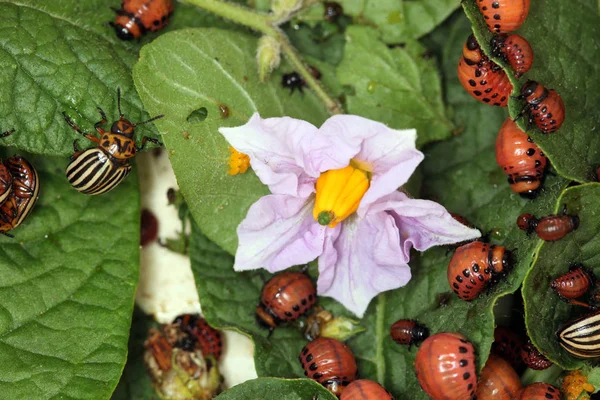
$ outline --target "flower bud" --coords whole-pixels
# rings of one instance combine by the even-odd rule
[[[266,35],[261,37],[258,43],[257,54],[257,62],[260,81],[263,82],[268,78],[273,70],[279,66],[281,59],[280,43],[274,38]]]

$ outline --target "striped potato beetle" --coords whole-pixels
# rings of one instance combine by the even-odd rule
[[[510,364],[502,358],[491,353],[484,367],[481,372],[480,379],[477,385],[477,390],[476,394],[478,399],[484,400],[489,399],[512,399],[516,398],[521,388],[520,380],[518,375]]]
[[[503,247],[492,245],[478,241],[475,241],[458,248],[450,261],[447,271],[447,277],[451,288],[462,300],[471,301],[477,297],[488,284],[492,283],[504,274],[506,274],[511,266],[510,257],[510,252]]]
[[[39,194],[40,186],[38,173],[32,165],[23,157],[16,155],[4,160],[2,164],[8,171],[12,179],[11,189],[8,196],[4,196],[5,200],[0,204],[0,233],[10,237],[14,237],[7,231],[14,229],[19,226],[32,211],[37,201]]]
[[[342,393],[340,400],[394,400],[394,399],[389,392],[376,382],[365,379],[360,379],[350,383]]]
[[[530,69],[533,63],[533,51],[527,40],[521,36],[516,34],[512,34],[510,35],[497,35],[493,37],[491,42],[492,52],[493,55],[503,59],[510,65],[515,72],[515,77],[520,77]]]
[[[518,400],[560,400],[561,398],[559,389],[549,384],[542,382],[536,382],[525,387],[520,393]]]
[[[63,111],[63,118],[71,128],[91,141],[95,142],[98,146],[85,150],[79,149],[77,138],[73,143],[74,153],[66,170],[66,175],[69,182],[76,190],[85,194],[94,195],[105,193],[115,188],[131,171],[130,159],[134,157],[136,153],[144,148],[147,141],[160,145],[159,141],[147,136],[143,137],[141,146],[137,147],[134,138],[134,128],[140,125],[148,123],[163,117],[165,115],[159,115],[142,122],[133,123],[126,119],[121,111],[121,95],[120,88],[117,88],[119,119],[112,124],[110,132],[101,127],[107,122],[106,114],[99,106],[97,108],[103,120],[97,122],[94,126],[100,138],[82,131]]]
[[[431,336],[424,341],[417,352],[415,362],[416,374],[421,388],[434,400],[469,400],[475,398],[477,381],[474,346],[462,335],[457,333],[444,332]]]
[[[560,345],[567,351],[575,356],[582,358],[592,358],[600,356],[600,309],[594,312],[571,321],[557,332]]]
[[[357,364],[353,352],[343,343],[332,338],[319,337],[306,345],[301,352],[299,359],[307,376],[311,379],[315,380],[324,386],[334,394],[340,396],[348,384],[355,380],[357,372]]]
[[[544,175],[544,171],[547,165],[547,158],[541,150],[526,133],[521,130],[514,121],[509,118],[504,122],[499,131],[495,144],[496,161],[503,171],[508,177],[508,181],[512,190],[517,193],[526,198],[535,198],[540,191]]]
[[[529,123],[535,122],[536,126],[545,134],[556,132],[563,124],[565,117],[565,108],[563,100],[556,91],[547,89],[536,81],[528,80],[521,88],[520,95],[516,98],[521,99],[525,99],[527,103],[517,117],[516,120],[526,113],[529,115]]]
[[[529,12],[530,0],[478,0],[477,4],[483,16],[490,31],[497,33],[507,33],[517,30],[525,21]]]
[[[158,31],[166,26],[169,18],[173,11],[173,4],[172,0],[123,0],[121,9],[111,8],[116,14],[115,21],[108,23],[115,28],[116,36],[123,40],[127,41],[139,38],[148,31]]]
[[[484,54],[474,36],[470,35],[463,47],[463,52],[458,64],[457,71],[459,80],[462,85],[469,94],[476,99],[484,103],[502,107],[506,107],[513,88],[508,77],[504,71]]]
[[[317,302],[317,296],[315,287],[313,283],[307,275],[301,272],[288,272],[280,273],[271,278],[263,287],[259,304],[256,309],[257,321],[262,325],[270,329],[276,328],[281,323],[295,320],[310,309]]]

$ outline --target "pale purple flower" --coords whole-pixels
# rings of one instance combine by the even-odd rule
[[[239,244],[235,258],[234,270],[241,271],[263,268],[273,273],[318,259],[319,273],[317,284],[318,295],[335,298],[357,316],[362,317],[371,299],[379,293],[405,286],[411,278],[409,263],[411,247],[423,252],[432,246],[452,244],[477,238],[480,232],[460,224],[440,205],[432,201],[413,199],[396,190],[406,182],[425,156],[415,148],[416,130],[393,130],[381,123],[351,115],[332,116],[319,129],[307,122],[287,117],[263,119],[256,113],[245,125],[234,128],[223,128],[219,130],[234,148],[250,157],[250,164],[261,181],[273,192],[254,203],[237,229]],[[348,167],[351,159],[369,165],[372,174],[369,188],[363,196],[357,211],[334,227],[322,226],[313,217],[316,181],[322,172]]]

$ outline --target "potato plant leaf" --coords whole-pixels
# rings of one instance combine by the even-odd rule
[[[532,69],[519,81],[515,79],[509,69],[505,68],[517,89],[528,79],[539,81],[545,88],[557,90],[566,105],[566,119],[561,129],[552,134],[544,135],[533,124],[528,132],[545,153],[558,173],[567,178],[580,182],[595,180],[595,166],[600,163],[600,136],[595,132],[600,123],[600,116],[597,110],[597,94],[600,89],[600,54],[597,50],[600,45],[600,18],[595,0],[579,0],[575,2],[566,2],[559,0],[550,0],[542,2],[532,1],[527,20],[517,33],[526,38],[534,49],[534,61]],[[472,22],[474,34],[488,55],[490,54],[489,41],[492,37],[474,0],[468,0],[463,3],[464,10]],[[512,98],[509,102],[510,117],[517,117],[525,103]],[[521,118],[518,123],[523,130],[528,128],[527,118]]]
[[[272,400],[308,400],[312,399],[319,400],[334,400],[337,398],[322,386],[312,380],[306,379],[291,379],[289,380],[277,378],[258,378],[236,386],[224,392],[220,395],[216,397],[216,400],[253,400],[257,399]]]
[[[597,222],[597,217],[600,210],[600,183],[589,183],[568,188],[556,202],[551,214],[561,213],[565,205],[569,215],[578,215],[580,222],[578,229],[556,242],[544,242],[538,249],[534,264],[526,278],[522,289],[525,306],[525,319],[529,335],[538,349],[550,359],[565,369],[577,369],[582,367],[584,361],[573,356],[561,347],[555,333],[571,320],[590,312],[586,308],[567,304],[559,299],[558,295],[550,288],[550,281],[567,272],[571,264],[580,264],[600,277],[598,242],[600,238],[600,227]],[[520,235],[523,241],[537,241],[535,234],[528,238],[524,232]],[[546,214],[533,214],[540,218]],[[585,296],[582,301],[588,301]]]
[[[338,2],[343,6],[344,13],[353,17],[355,22],[370,26],[374,26],[381,32],[383,40],[387,43],[400,43],[412,39],[416,39],[430,32],[447,18],[459,5],[459,1],[455,0],[342,0]]]
[[[337,69],[338,79],[342,85],[347,85],[353,88],[353,93],[346,96],[348,113],[356,114],[382,122],[396,129],[417,128],[417,144],[419,148],[429,142],[450,137],[455,125],[446,117],[445,108],[441,97],[442,91],[439,73],[433,60],[428,57],[425,48],[415,41],[407,43],[405,47],[388,48],[379,38],[378,32],[371,27],[350,26],[346,32],[347,41],[344,51],[344,57]]]
[[[4,72],[0,77],[0,96],[3,100],[0,106],[0,130],[16,129],[16,133],[2,140],[2,144],[11,145],[21,150],[39,154],[67,156],[73,153],[73,140],[81,136],[74,132],[65,122],[62,115],[63,110],[86,131],[93,131],[93,124],[101,119],[96,107],[103,107],[111,121],[118,119],[116,88],[120,87],[122,91],[122,110],[133,123],[148,119],[133,85],[131,69],[137,57],[137,52],[129,50],[115,38],[104,35],[82,23],[78,14],[73,10],[72,5],[88,2],[66,1],[25,1],[17,3],[0,2],[0,13],[4,16],[0,22],[0,29],[3,33],[0,43],[0,67]],[[156,131],[151,124],[137,130],[136,137],[141,140],[142,135],[156,136]],[[89,17],[100,25],[105,21],[103,15],[110,14],[107,1],[103,3],[98,19]],[[89,7],[81,11],[84,17],[92,11]],[[84,148],[91,144],[85,139],[80,142]]]
[[[139,193],[136,174],[131,174],[117,189],[100,196],[86,196],[74,190],[63,175],[67,160],[57,158],[26,156],[38,171],[41,184],[40,197],[33,211],[20,227],[12,231],[16,238],[0,237],[0,273],[3,278],[0,290],[0,353],[1,397],[9,399],[41,399],[58,398],[81,399],[108,399],[116,386],[126,361],[127,345],[139,268],[139,220],[140,216]],[[14,154],[1,152],[2,156]]]
[[[228,176],[229,145],[217,129],[222,126],[237,126],[245,124],[254,113],[258,112],[263,117],[289,116],[306,120],[319,127],[328,116],[325,107],[309,90],[292,93],[281,86],[282,73],[291,70],[285,62],[266,83],[261,84],[258,79],[255,55],[257,39],[251,36],[217,29],[189,29],[165,34],[141,50],[140,60],[134,69],[134,77],[138,91],[150,113],[164,113],[166,118],[156,121],[157,127],[164,132],[164,140],[181,189],[188,203],[191,213],[206,235],[233,255],[237,246],[236,228],[245,216],[249,206],[268,191],[251,171],[235,176]]]

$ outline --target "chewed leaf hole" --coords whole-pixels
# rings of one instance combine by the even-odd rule
[[[187,118],[187,122],[193,124],[202,122],[206,119],[208,115],[208,111],[206,107],[202,107],[200,108],[195,110],[190,113]]]

